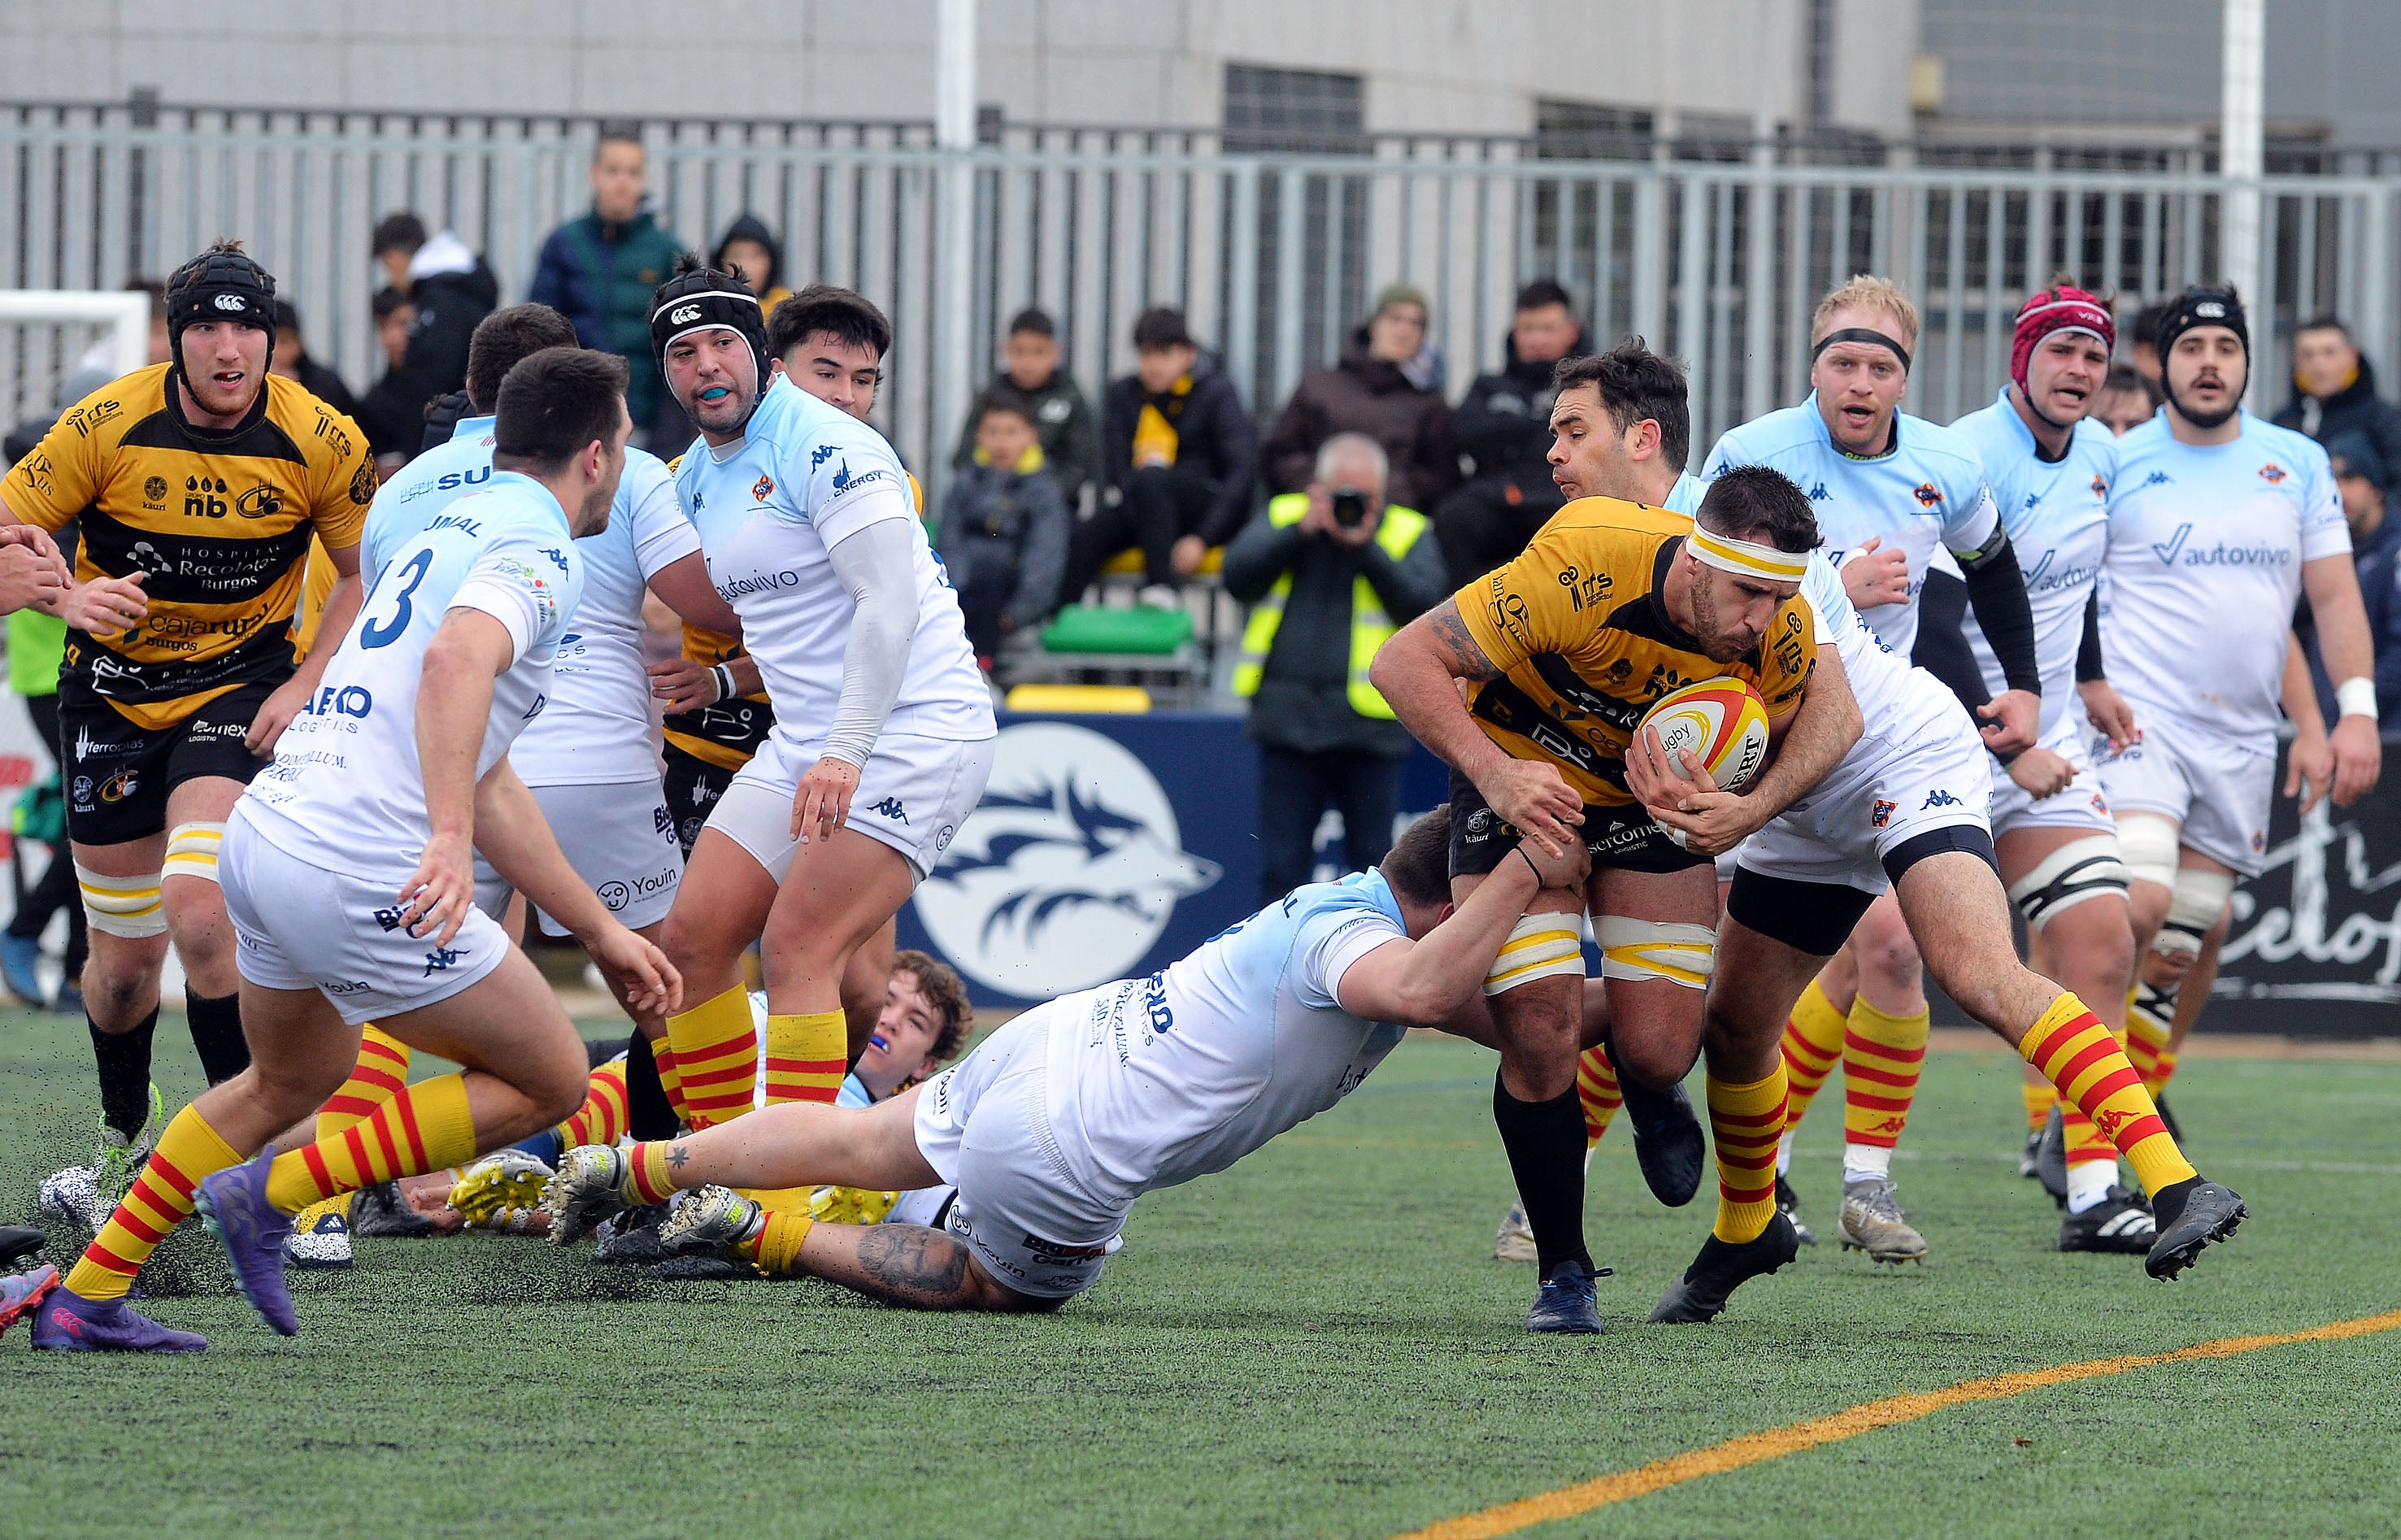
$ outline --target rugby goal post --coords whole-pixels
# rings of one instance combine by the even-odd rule
[[[70,404],[57,400],[59,386],[74,373],[98,337],[105,339],[111,378],[141,369],[149,361],[150,299],[141,291],[23,290],[0,290],[0,433],[30,417],[56,412]]]

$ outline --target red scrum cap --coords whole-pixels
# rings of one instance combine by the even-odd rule
[[[2085,334],[2098,339],[2105,351],[2114,352],[2115,326],[2112,312],[2099,297],[2087,291],[2068,285],[2056,285],[2031,296],[2016,314],[2010,376],[2023,392],[2027,390],[2027,365],[2033,352],[2046,337],[2062,331]]]

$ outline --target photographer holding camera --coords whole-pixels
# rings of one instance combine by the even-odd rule
[[[1342,432],[1322,445],[1308,488],[1275,498],[1227,547],[1222,577],[1228,592],[1251,607],[1231,687],[1252,700],[1248,732],[1260,754],[1260,893],[1269,901],[1311,879],[1317,825],[1329,804],[1341,813],[1345,834],[1344,871],[1373,869],[1392,846],[1402,766],[1413,741],[1368,681],[1368,667],[1386,638],[1448,594],[1443,559],[1425,516],[1384,501],[1389,470],[1385,450],[1365,433]]]

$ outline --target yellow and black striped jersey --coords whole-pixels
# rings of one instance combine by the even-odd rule
[[[1645,710],[1663,694],[1689,683],[1730,674],[1760,691],[1771,722],[1780,722],[1798,708],[1816,661],[1815,622],[1805,600],[1797,595],[1777,609],[1757,651],[1732,663],[1717,663],[1667,614],[1663,597],[1664,579],[1693,525],[1688,516],[1617,499],[1585,498],[1570,502],[1551,518],[1517,559],[1460,590],[1454,599],[1469,635],[1502,674],[1479,685],[1470,709],[1488,736],[1516,758],[1551,762],[1590,806],[1626,806],[1635,800],[1625,783],[1624,754]]]
[[[62,680],[80,683],[146,731],[171,726],[219,694],[257,681],[281,681],[294,668],[292,625],[312,536],[336,550],[356,546],[377,483],[359,428],[295,382],[271,375],[243,422],[224,432],[196,428],[185,416],[173,364],[158,364],[115,380],[73,407],[0,484],[0,497],[16,518],[49,530],[81,519],[76,581],[143,572],[149,614],[129,631],[99,638],[70,631]]]

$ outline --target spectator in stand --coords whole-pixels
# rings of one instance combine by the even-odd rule
[[[2114,435],[2121,435],[2157,414],[2161,398],[2159,387],[2147,379],[2131,364],[2113,364],[2100,391],[2096,393],[2089,415],[2111,431]]]
[[[1391,849],[1404,763],[1414,741],[1367,679],[1369,667],[1385,639],[1449,594],[1442,554],[1423,515],[1386,501],[1389,458],[1373,436],[1346,431],[1321,446],[1307,490],[1277,496],[1227,550],[1224,576],[1228,593],[1251,606],[1232,688],[1251,700],[1248,733],[1260,749],[1261,901],[1270,901],[1312,877],[1315,831],[1329,804],[1341,813],[1348,870],[1373,869]]]
[[[781,247],[762,220],[747,213],[738,216],[729,227],[709,261],[712,268],[721,271],[738,271],[761,303],[762,313],[769,314],[794,291],[783,285]]]
[[[358,414],[357,402],[336,371],[312,357],[307,350],[295,307],[289,301],[279,297],[274,302],[277,332],[268,372],[295,380],[317,398],[354,419]]]
[[[2158,352],[2158,340],[2161,325],[2170,308],[2165,302],[2144,307],[2136,313],[2129,332],[2131,357],[2135,370],[2146,382],[2156,389],[2161,385],[2161,368]]]
[[[1063,366],[1053,319],[1039,308],[1027,308],[1012,318],[1002,351],[1002,368],[986,393],[1006,384],[1033,405],[1043,455],[1068,509],[1079,509],[1084,488],[1091,478],[1099,454],[1098,426],[1086,396]],[[954,453],[954,464],[963,469],[975,461],[980,416],[971,410]]]
[[[2401,472],[2401,408],[2378,398],[2373,366],[2364,358],[2343,322],[2325,314],[2299,326],[2293,336],[2295,395],[2272,419],[2278,426],[2298,430],[2331,450],[2339,440],[2353,435],[2367,441],[2382,472],[2378,477],[2379,490],[2389,496],[2400,491],[2385,476]]]
[[[1503,368],[1476,378],[1450,419],[1451,444],[1474,464],[1471,478],[1434,510],[1435,528],[1454,590],[1514,559],[1564,501],[1554,484],[1548,459],[1555,365],[1560,358],[1592,352],[1592,345],[1574,316],[1569,293],[1555,281],[1541,278],[1524,286],[1516,296],[1513,326],[1505,340]]]
[[[1033,626],[1056,607],[1074,523],[1038,439],[1037,407],[1005,380],[988,388],[976,406],[974,447],[970,462],[957,471],[942,504],[938,549],[958,594],[970,643],[988,674],[1006,639]]]
[[[560,310],[574,324],[584,347],[618,353],[629,365],[627,401],[630,415],[652,447],[668,454],[680,453],[688,442],[683,416],[666,397],[652,351],[650,327],[651,296],[681,253],[678,241],[644,210],[646,161],[640,139],[631,129],[618,128],[601,132],[589,171],[594,203],[589,213],[561,225],[543,242],[528,299]]]
[[[2401,712],[2401,592],[2395,592],[2401,576],[2401,521],[2388,517],[2386,490],[2394,469],[2366,433],[2352,431],[2329,437],[2326,447],[2351,535],[2354,567],[2375,651],[2375,677],[2380,714],[2388,719]],[[2330,721],[2339,714],[2333,681],[2321,657],[2313,621],[2305,599],[2294,626],[2306,653],[2318,697]]]
[[[1360,432],[1376,440],[1387,452],[1393,498],[1411,507],[1433,508],[1460,480],[1449,434],[1449,413],[1437,386],[1423,376],[1429,312],[1421,292],[1405,283],[1388,286],[1378,297],[1373,315],[1354,332],[1336,367],[1305,374],[1269,433],[1265,451],[1266,474],[1272,493],[1297,492],[1311,483],[1317,450],[1337,433]]]
[[[1183,311],[1159,306],[1144,313],[1133,325],[1136,372],[1111,384],[1104,406],[1102,474],[1107,480],[1097,510],[1076,528],[1062,600],[1078,598],[1104,562],[1120,551],[1138,545],[1145,553],[1146,585],[1139,598],[1147,606],[1171,609],[1181,606],[1180,581],[1197,571],[1209,549],[1233,538],[1247,514],[1255,469],[1255,433],[1232,383],[1189,337]]]
[[[377,455],[413,456],[422,439],[427,405],[463,385],[469,342],[475,325],[497,306],[498,285],[489,267],[449,229],[429,236],[424,223],[416,213],[404,212],[387,215],[374,229],[371,251],[389,275],[391,289],[406,298],[411,311],[404,349],[383,378],[359,401],[355,416]]]

